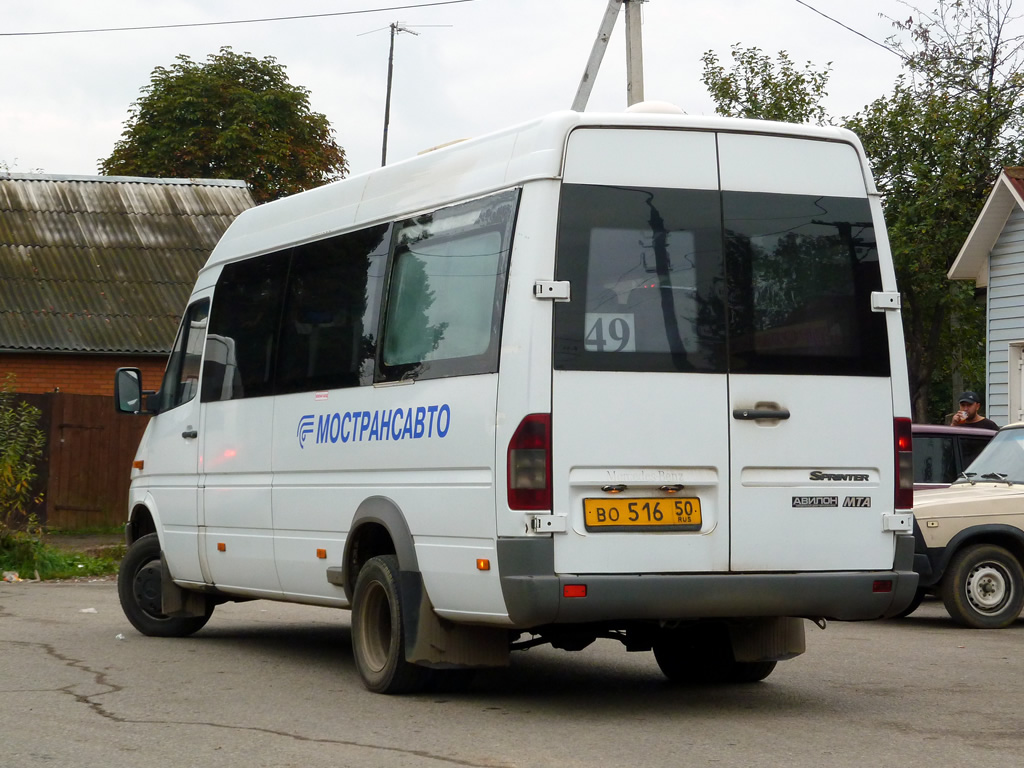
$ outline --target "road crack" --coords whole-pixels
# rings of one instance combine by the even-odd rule
[[[116,714],[108,709],[98,698],[122,691],[124,687],[111,682],[106,672],[92,668],[85,662],[62,653],[50,644],[24,641],[0,641],[10,645],[39,649],[66,666],[91,675],[94,683],[106,689],[100,692],[86,695],[74,691],[82,684],[76,683],[50,690],[71,696],[75,701],[87,707],[96,715],[116,724],[188,726],[264,734],[290,739],[296,742],[359,748],[379,752],[387,752],[423,758],[454,766],[464,766],[468,768],[513,768],[509,763],[479,763],[427,751],[375,744],[351,740],[309,736],[264,727],[235,725],[204,721],[189,721],[154,719],[150,720],[135,719]],[[35,692],[44,692],[39,688]]]

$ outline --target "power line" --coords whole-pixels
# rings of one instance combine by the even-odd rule
[[[876,45],[893,54],[899,56],[902,60],[907,58],[898,51],[875,40],[815,8],[802,0],[794,0],[799,4],[822,16],[832,22]]]
[[[172,24],[129,27],[58,30],[31,32],[0,32],[0,37],[58,35],[170,29],[270,22],[343,16],[422,8],[470,2],[477,0],[438,0],[434,2],[419,3],[415,4],[349,11],[253,19],[245,19],[209,22]]]

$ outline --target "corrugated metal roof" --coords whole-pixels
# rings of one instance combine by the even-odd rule
[[[0,175],[0,350],[142,353],[166,353],[173,341],[181,313],[199,270],[234,217],[255,204],[242,181],[5,174]]]
[[[1024,167],[1015,166],[1017,167],[1005,167],[1003,171],[1011,185],[1017,190],[1018,194],[1024,197]]]

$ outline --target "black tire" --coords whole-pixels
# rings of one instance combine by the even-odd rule
[[[138,539],[129,547],[120,567],[118,575],[118,593],[123,612],[134,627],[144,635],[158,637],[184,637],[195,633],[207,623],[213,611],[213,603],[207,598],[205,615],[196,617],[171,617],[162,613],[162,576],[160,543],[156,533],[151,533]]]
[[[915,612],[920,606],[927,593],[923,589],[918,589],[910,603],[901,611],[893,616],[892,618],[904,618]]]
[[[734,658],[728,632],[724,625],[696,628],[684,627],[662,630],[653,645],[654,656],[662,672],[670,682],[681,685],[734,684],[756,683],[768,677],[777,665],[777,661],[737,662]]]
[[[777,661],[742,662],[732,661],[730,666],[725,671],[724,682],[738,684],[746,684],[760,682],[769,676],[777,666]]]
[[[351,623],[353,652],[357,668],[365,687],[370,691],[387,694],[409,693],[422,689],[430,679],[431,669],[409,663],[406,659],[403,626],[405,613],[400,594],[398,561],[394,555],[381,555],[369,559],[360,569],[354,591]]]
[[[960,551],[952,559],[942,581],[941,596],[946,609],[955,622],[970,628],[995,629],[1007,627],[1018,618],[1024,605],[1024,571],[1016,558],[1005,548],[990,544],[976,544]]]

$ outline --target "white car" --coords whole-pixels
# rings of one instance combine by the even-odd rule
[[[1015,622],[1024,606],[1024,472],[1024,422],[1003,427],[953,485],[943,489],[922,491],[915,493],[915,570],[921,575],[915,606],[926,593],[940,596],[951,617],[960,624],[975,628],[1003,628]]]

